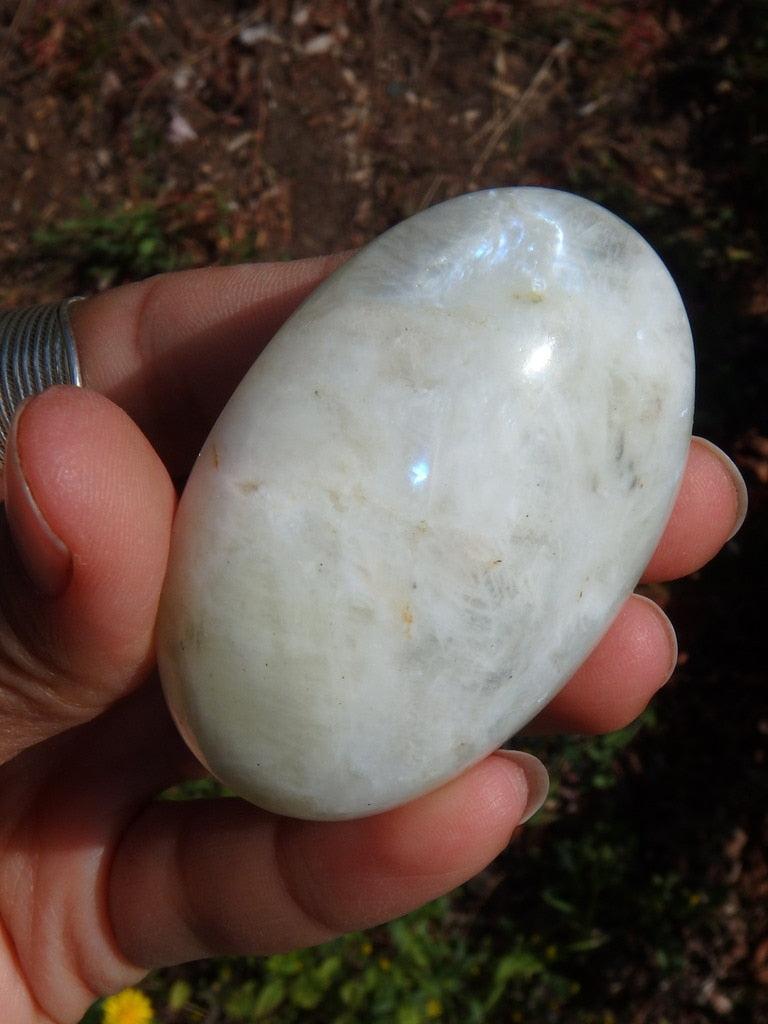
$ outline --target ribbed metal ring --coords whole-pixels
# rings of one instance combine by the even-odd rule
[[[69,319],[69,305],[82,297],[74,297],[59,302],[0,312],[0,464],[4,463],[7,439],[15,411],[24,399],[57,384],[83,386],[77,350]]]

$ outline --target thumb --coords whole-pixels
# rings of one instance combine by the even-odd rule
[[[108,399],[86,389],[55,387],[24,403],[18,410],[9,437],[4,471],[5,518],[0,527],[0,762],[30,744],[92,718],[143,680],[152,665],[154,620],[165,568],[175,499],[173,487],[161,461],[133,421]]]

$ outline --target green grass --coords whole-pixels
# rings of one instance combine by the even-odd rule
[[[208,195],[204,201],[194,197],[178,201],[157,203],[147,200],[109,210],[96,209],[88,199],[81,202],[82,213],[39,228],[32,236],[32,259],[59,265],[65,264],[77,287],[83,290],[102,289],[125,282],[144,279],[155,274],[198,266],[240,262],[256,257],[254,239],[250,235],[233,242],[233,224],[226,196]]]
[[[474,1024],[490,1020],[524,1019],[514,1015],[535,1002],[549,1008],[565,1006],[579,987],[556,967],[557,949],[544,945],[540,936],[522,936],[501,953],[489,935],[475,942],[453,910],[457,897],[437,900],[419,911],[370,934],[354,933],[318,948],[258,959],[214,960],[193,969],[182,968],[157,974],[143,986],[154,1002],[159,1021],[203,1021],[212,1006],[217,1006],[221,1022],[261,1021],[285,1024],[376,1024],[417,1024],[439,1019]],[[91,1018],[99,1021],[99,1009],[94,1007]]]
[[[180,268],[186,264],[181,233],[158,208],[149,203],[127,206],[112,212],[101,212],[84,205],[83,214],[40,229],[32,236],[38,257],[47,260],[65,261],[71,264],[78,278],[88,285],[108,286],[121,280],[143,278],[157,273]]]

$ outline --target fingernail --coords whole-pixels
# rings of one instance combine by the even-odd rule
[[[27,407],[26,401],[17,410],[8,439],[4,470],[6,515],[12,537],[21,562],[32,584],[41,595],[51,598],[59,596],[66,588],[71,573],[72,561],[71,554],[65,543],[57,535],[45,518],[36,500],[25,474],[19,449],[19,429]]]
[[[550,783],[548,771],[542,762],[534,756],[526,752],[503,749],[499,749],[496,754],[514,762],[523,772],[526,778],[528,793],[526,805],[519,824],[525,824],[542,807],[548,795]]]
[[[736,496],[736,510],[733,529],[726,542],[732,539],[740,529],[744,522],[748,508],[748,493],[745,481],[737,466],[724,451],[707,439],[695,435],[691,440],[704,447],[716,457],[726,471],[734,488]]]
[[[669,680],[677,667],[678,659],[678,642],[676,632],[672,623],[666,614],[656,602],[644,595],[634,594],[632,599],[644,601],[654,613],[660,629],[663,633],[670,652],[670,661],[666,678],[661,685],[665,685]]]

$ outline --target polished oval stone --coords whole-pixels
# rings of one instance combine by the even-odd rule
[[[177,517],[158,630],[160,670],[170,707],[188,744],[227,787],[267,809],[306,818],[343,818],[379,812],[435,787],[493,750],[540,711],[589,653],[633,589],[664,527],[684,468],[691,427],[694,371],[690,330],[679,293],[658,256],[634,230],[603,208],[567,193],[539,188],[508,188],[465,195],[420,213],[382,235],[335,273],[287,322],[249,371],[214,427],[189,479]]]

